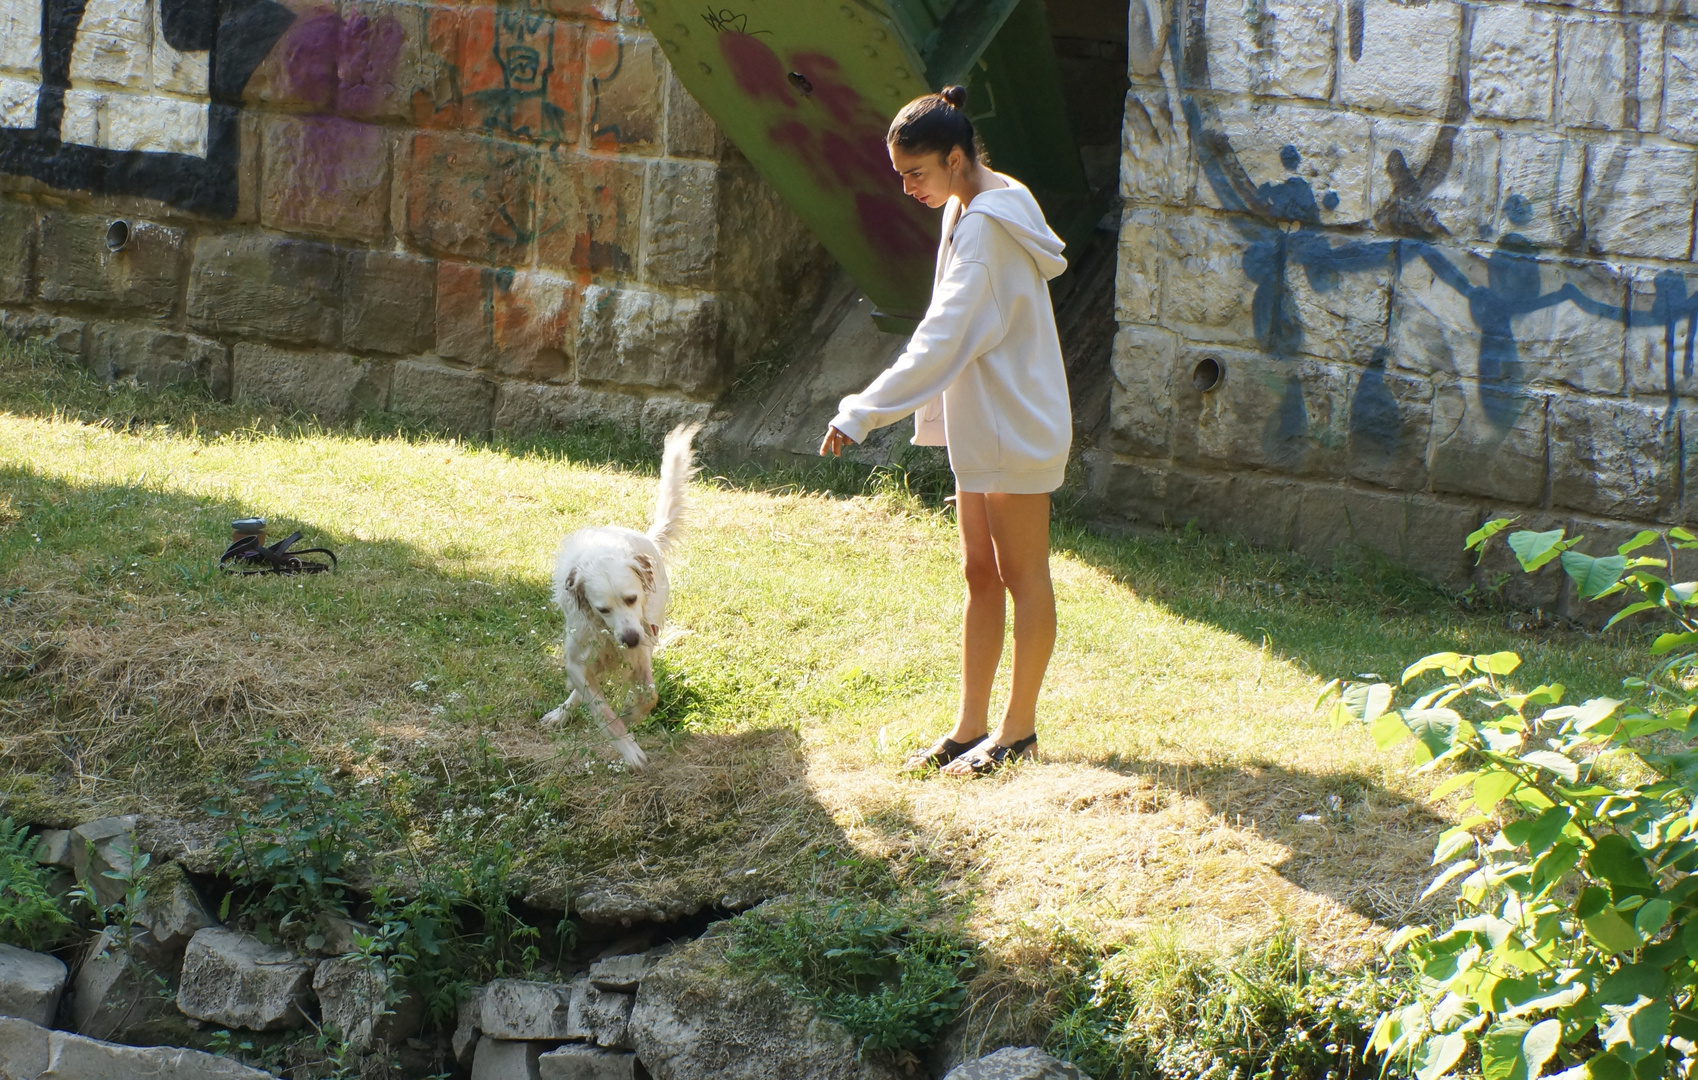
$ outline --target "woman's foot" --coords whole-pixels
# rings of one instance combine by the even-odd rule
[[[985,741],[988,735],[981,735],[961,741],[958,741],[948,736],[941,737],[928,749],[915,752],[904,763],[904,770],[915,770],[925,768],[941,768],[946,766]]]
[[[1004,765],[1022,758],[1034,756],[1037,737],[1035,733],[1006,746],[997,742],[985,741],[959,756],[943,769],[946,774],[958,776],[981,776],[995,771]]]

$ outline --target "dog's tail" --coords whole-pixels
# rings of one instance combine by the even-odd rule
[[[694,460],[692,441],[702,426],[697,423],[680,425],[671,430],[665,439],[654,517],[648,536],[665,555],[678,540],[687,510],[686,486],[699,469]]]

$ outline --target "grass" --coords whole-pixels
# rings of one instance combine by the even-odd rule
[[[900,759],[951,723],[961,602],[953,521],[937,501],[937,464],[881,474],[834,462],[809,472],[704,474],[675,580],[657,717],[638,734],[657,770],[633,776],[612,764],[596,730],[542,731],[536,720],[565,696],[546,576],[558,537],[586,523],[647,524],[656,453],[629,434],[588,429],[555,439],[458,442],[375,416],[344,429],[192,395],[103,387],[41,350],[0,344],[0,786],[6,814],[42,824],[129,810],[198,817],[203,802],[252,766],[259,739],[276,731],[347,781],[375,784],[406,821],[418,850],[446,858],[507,841],[526,899],[542,908],[628,895],[659,916],[786,893],[873,898],[920,891],[963,922],[981,958],[968,1009],[974,1031],[1038,1039],[1077,1003],[1079,978],[1157,939],[1186,955],[1231,956],[1283,935],[1313,964],[1347,965],[1365,958],[1387,923],[1418,914],[1439,819],[1401,757],[1380,755],[1362,731],[1332,732],[1312,709],[1318,686],[1332,676],[1397,671],[1427,652],[1518,650],[1526,660],[1519,682],[1560,681],[1582,695],[1609,692],[1635,665],[1628,638],[1515,628],[1505,613],[1471,609],[1391,567],[1345,553],[1330,567],[1191,532],[1105,537],[1062,515],[1053,561],[1062,631],[1039,714],[1044,760],[980,782],[902,774]],[[232,519],[254,513],[340,555],[340,572],[304,578],[222,576],[213,567]]]

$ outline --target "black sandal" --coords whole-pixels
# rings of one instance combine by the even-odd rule
[[[958,742],[946,736],[938,739],[928,750],[918,751],[909,757],[904,765],[904,769],[911,770],[928,767],[940,769],[982,743],[988,738],[988,734],[965,742]]]
[[[974,776],[982,776],[993,772],[1012,761],[1034,756],[1037,737],[1035,733],[1007,746],[994,742],[982,754],[966,758]]]
[[[335,569],[337,561],[333,551],[323,548],[289,550],[302,535],[298,530],[286,538],[268,547],[263,545],[259,535],[245,535],[231,544],[218,562],[220,569],[243,576],[269,573],[286,574],[326,572]],[[302,559],[301,555],[320,554],[328,557],[330,561],[326,563]]]

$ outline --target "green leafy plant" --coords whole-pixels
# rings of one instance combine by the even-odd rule
[[[871,901],[863,903],[840,902],[823,908],[799,904],[774,921],[753,912],[738,919],[728,957],[774,977],[862,1040],[868,1049],[912,1052],[931,1044],[959,1012],[966,999],[966,979],[974,965],[974,951],[958,934],[923,924],[918,911]]]
[[[1431,1080],[1472,1068],[1490,1080],[1529,1080],[1553,1073],[1606,1080],[1687,1074],[1698,1051],[1698,778],[1698,651],[1698,622],[1692,607],[1698,583],[1670,583],[1662,574],[1676,550],[1698,548],[1698,537],[1682,529],[1640,533],[1607,556],[1588,555],[1561,531],[1510,533],[1507,544],[1528,573],[1556,561],[1587,601],[1626,594],[1631,600],[1609,622],[1655,612],[1669,627],[1651,643],[1649,671],[1626,683],[1629,701],[1603,697],[1566,705],[1562,685],[1541,685],[1520,693],[1508,681],[1521,662],[1516,653],[1438,654],[1420,659],[1402,674],[1403,685],[1440,677],[1407,707],[1393,708],[1394,688],[1384,683],[1331,684],[1334,722],[1366,724],[1382,750],[1412,742],[1418,770],[1453,769],[1434,791],[1435,800],[1456,794],[1466,816],[1438,839],[1433,862],[1442,868],[1427,895],[1456,887],[1456,913],[1447,925],[1401,927],[1388,948],[1406,948],[1419,980],[1413,1000],[1379,1018],[1369,1048]],[[1480,548],[1511,525],[1501,518],[1469,537],[1469,547]],[[1660,542],[1666,558],[1637,554]]]
[[[1172,939],[1155,937],[1079,963],[1046,1046],[1099,1080],[1130,1080],[1147,1077],[1236,1077],[1240,1080],[1370,1078],[1379,1068],[1361,1049],[1381,1010],[1400,999],[1402,977],[1373,968],[1335,972],[1306,958],[1295,935],[1284,927],[1265,943],[1225,956],[1186,949]]]
[[[263,744],[258,768],[246,778],[249,791],[237,789],[207,805],[208,814],[229,819],[231,825],[218,844],[224,867],[240,885],[250,889],[250,906],[279,920],[284,928],[305,928],[320,913],[346,915],[350,896],[345,874],[371,849],[367,832],[374,814],[369,800],[357,790],[338,792],[298,745],[272,737]],[[257,792],[258,805],[244,797]]]
[[[52,868],[38,864],[34,857],[36,840],[25,827],[15,824],[10,817],[0,817],[0,942],[36,951],[49,949],[61,942],[73,926],[73,919],[62,902],[47,887]]]

